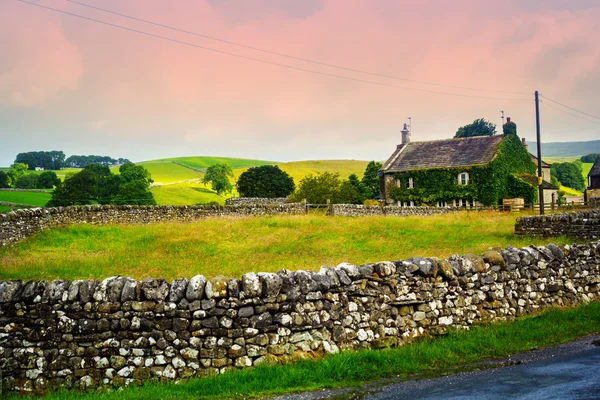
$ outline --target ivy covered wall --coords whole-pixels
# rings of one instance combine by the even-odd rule
[[[455,199],[477,200],[485,205],[496,205],[504,198],[524,197],[525,202],[532,202],[537,194],[537,189],[513,175],[519,173],[535,174],[536,167],[517,135],[508,134],[499,145],[493,159],[490,164],[456,168],[441,168],[418,170],[396,173],[392,175],[393,179],[389,188],[389,198],[400,201],[414,201],[420,205],[434,205],[439,201],[451,202]],[[459,185],[457,181],[458,175],[466,171],[469,175],[468,185]],[[413,188],[408,187],[409,178],[413,178]],[[398,188],[395,183],[397,179],[401,183]]]

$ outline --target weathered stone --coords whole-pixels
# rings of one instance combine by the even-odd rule
[[[137,281],[130,278],[126,278],[123,284],[120,301],[123,302],[137,300],[139,300],[138,291],[137,292],[138,285]]]
[[[385,261],[387,262],[380,262],[373,265],[373,269],[375,273],[377,273],[379,277],[383,277],[392,275],[396,273],[396,266],[394,263]]]
[[[202,300],[204,293],[206,282],[205,277],[201,275],[197,275],[189,280],[186,290],[186,299],[191,302],[198,300]]]
[[[259,273],[258,276],[261,282],[262,286],[262,295],[265,297],[274,297],[278,295],[282,287],[283,282],[280,276],[276,274],[270,273]]]
[[[185,278],[181,278],[172,281],[168,298],[168,302],[178,302],[183,299],[186,295],[188,280]]]
[[[502,256],[499,252],[491,250],[484,252],[481,256],[485,262],[489,263],[491,265],[497,265],[503,267],[505,266],[504,258]]]
[[[262,286],[259,278],[256,273],[248,273],[243,275],[242,276],[242,289],[247,297],[251,298],[252,297],[260,297],[262,290]]]
[[[169,293],[169,286],[167,282],[163,279],[153,279],[147,278],[142,282],[141,289],[144,299],[152,301],[162,301],[166,299]]]
[[[211,279],[206,283],[205,290],[206,297],[209,299],[227,297],[227,288],[228,280],[223,276],[219,275]]]

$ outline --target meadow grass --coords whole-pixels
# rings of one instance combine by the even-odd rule
[[[152,399],[208,399],[259,398],[287,393],[328,388],[356,386],[379,379],[393,377],[409,379],[431,376],[458,370],[466,364],[512,355],[517,353],[570,341],[585,335],[599,332],[600,322],[600,302],[595,302],[577,308],[564,310],[552,309],[534,316],[524,317],[510,322],[476,326],[467,331],[455,330],[439,338],[423,337],[403,347],[342,353],[313,360],[304,360],[286,365],[262,366],[251,369],[238,370],[204,378],[195,378],[177,385],[171,384],[147,383],[140,387],[134,387],[112,393],[81,393],[74,391],[51,392],[44,400],[99,399],[147,400]]]
[[[0,213],[5,213],[11,211],[11,207],[7,206],[0,205]]]
[[[4,202],[8,202],[28,205],[39,206],[44,206],[49,201],[51,197],[51,193],[33,192],[11,191],[0,191],[0,201]]]
[[[492,212],[461,212],[437,216],[396,218],[392,217],[327,217],[318,215],[210,218],[191,223],[170,222],[147,225],[124,225],[98,226],[83,224],[54,228],[37,234],[27,240],[0,250],[0,279],[68,279],[103,278],[114,275],[126,275],[139,279],[150,277],[171,279],[202,274],[210,278],[220,274],[230,277],[239,277],[246,272],[255,271],[274,272],[284,268],[291,270],[304,269],[317,269],[323,265],[333,266],[343,262],[357,264],[422,256],[448,257],[452,254],[481,253],[492,247],[525,246],[532,244],[547,244],[549,239],[513,236],[516,214]],[[553,238],[554,243],[571,243],[573,239]]]
[[[215,164],[228,164],[233,169],[275,164],[275,162],[270,161],[236,158],[224,157],[202,156],[193,156],[189,157],[168,158],[157,160],[144,161],[139,164],[144,165],[148,163],[162,162],[166,161],[170,162],[175,161],[190,167],[200,169],[204,169]]]
[[[160,186],[155,186],[151,188],[151,191],[158,205],[184,205],[203,204],[211,202],[216,202],[223,205],[226,197],[219,196],[213,191],[201,183],[179,183],[175,184]]]
[[[203,177],[204,174],[174,163],[171,161],[157,161],[155,162],[145,162],[140,164],[150,172],[152,178],[156,184],[164,184],[194,179],[199,180]],[[118,168],[112,172],[114,173],[118,173]]]

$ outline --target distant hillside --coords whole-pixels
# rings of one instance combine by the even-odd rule
[[[559,142],[541,143],[542,151],[542,159],[557,157],[578,157],[592,153],[600,153],[600,140],[595,140],[593,141],[571,142]],[[529,151],[535,155],[537,151],[537,142],[529,142]]]

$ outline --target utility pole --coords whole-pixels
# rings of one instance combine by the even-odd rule
[[[505,120],[504,111],[502,110],[500,110],[502,114],[501,116],[502,122],[502,127],[504,124],[504,118]]]
[[[538,170],[538,187],[539,197],[540,215],[544,215],[544,208],[543,185],[542,162],[541,147],[540,128],[539,105],[539,95],[536,89],[535,94],[536,121],[537,148]]]

